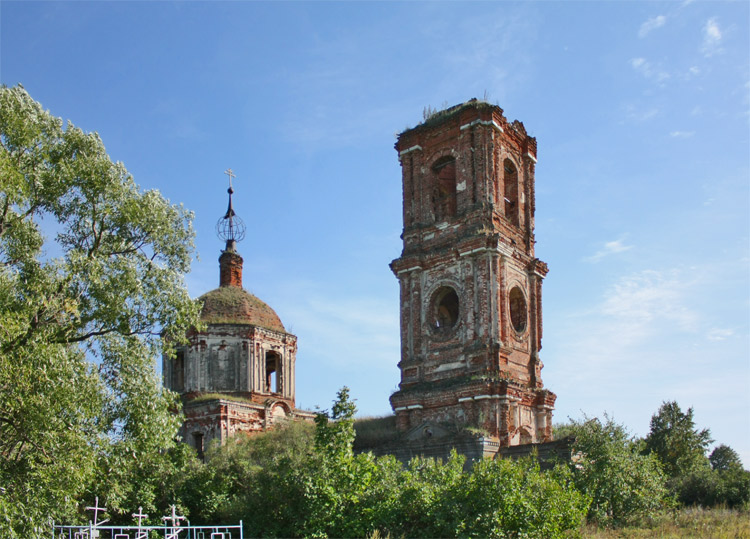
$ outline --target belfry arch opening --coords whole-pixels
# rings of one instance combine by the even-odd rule
[[[281,356],[276,352],[270,351],[266,353],[265,362],[265,390],[269,393],[280,393],[282,384],[280,375],[281,371]]]
[[[456,172],[455,159],[451,157],[444,157],[437,161],[432,168],[435,182],[435,186],[433,195],[434,201],[434,212],[436,221],[443,221],[456,215],[457,209],[456,184]]]
[[[511,324],[516,332],[521,333],[525,331],[527,326],[527,304],[523,293],[520,288],[517,286],[510,291],[509,298],[509,307]]]
[[[201,432],[192,432],[192,444],[198,455],[199,459],[204,460],[204,434]]]
[[[432,317],[431,323],[433,330],[439,333],[446,333],[451,331],[458,323],[460,311],[459,308],[459,299],[456,291],[452,288],[448,286],[441,286],[435,293],[433,297],[431,318]]]
[[[518,170],[510,159],[505,159],[503,165],[503,203],[505,217],[515,226],[519,226],[518,182]]]

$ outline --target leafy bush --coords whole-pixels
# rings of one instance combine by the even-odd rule
[[[578,422],[573,420],[570,430],[576,439],[574,443],[575,461],[572,468],[575,485],[584,493],[590,496],[592,500],[588,517],[595,522],[621,524],[642,514],[657,510],[663,506],[666,494],[665,479],[655,456],[640,454],[639,445],[629,434],[626,429],[605,415],[605,423],[596,418]]]
[[[670,481],[670,485],[678,501],[687,506],[700,506],[704,507],[725,506],[731,508],[738,508],[745,507],[750,501],[750,473],[740,468],[734,468],[719,471],[703,468],[681,477],[676,478]]]

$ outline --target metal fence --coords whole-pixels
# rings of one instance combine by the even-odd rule
[[[108,519],[99,520],[99,513],[105,513],[107,509],[99,506],[99,500],[97,496],[95,506],[88,507],[84,510],[93,512],[93,520],[86,525],[60,525],[52,524],[52,539],[243,539],[242,521],[237,525],[191,526],[185,517],[178,515],[174,504],[170,508],[172,514],[162,517],[163,525],[159,526],[144,525],[143,521],[149,517],[142,512],[142,507],[138,507],[138,512],[131,515],[138,525],[126,526],[104,526]],[[188,523],[182,525],[183,520]]]
[[[66,525],[53,525],[53,539],[184,539],[243,539],[242,521],[237,525],[192,526],[188,524],[175,526],[170,525],[158,526],[106,526],[89,524],[76,526]]]

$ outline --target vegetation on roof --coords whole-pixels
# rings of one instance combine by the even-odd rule
[[[435,109],[430,106],[425,107],[423,111],[423,121],[413,128],[406,128],[399,136],[411,131],[418,130],[427,127],[432,127],[448,120],[463,110],[470,107],[479,109],[490,108],[499,108],[498,106],[476,98],[469,99],[469,101],[439,110]]]
[[[275,331],[286,331],[278,316],[273,309],[261,300],[243,289],[235,287],[220,287],[201,296],[198,300],[203,301],[203,307],[201,315],[201,320],[206,323],[213,324],[251,324]]]
[[[197,403],[204,402],[212,400],[223,400],[242,403],[253,404],[257,404],[249,398],[230,394],[220,393],[204,393],[190,400],[191,403]]]

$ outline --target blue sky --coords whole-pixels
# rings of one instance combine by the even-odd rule
[[[442,108],[479,96],[501,106],[509,120],[520,119],[538,141],[536,255],[551,266],[544,287],[543,380],[558,396],[555,421],[609,413],[639,435],[647,434],[650,417],[666,399],[694,409],[697,426],[710,428],[716,442],[732,445],[750,465],[750,3],[740,2],[16,2],[0,1],[0,82],[21,85],[55,115],[100,134],[112,158],[123,162],[143,188],[154,189],[194,211],[199,256],[186,282],[195,296],[218,286],[219,242],[213,226],[226,209],[226,168],[235,170],[235,208],[248,226],[248,236],[238,247],[245,260],[244,286],[271,305],[298,339],[297,405],[328,407],[338,388],[349,385],[363,416],[389,413],[388,398],[399,382],[398,285],[387,264],[401,253],[401,179],[393,135],[420,122],[424,107]]]

